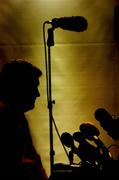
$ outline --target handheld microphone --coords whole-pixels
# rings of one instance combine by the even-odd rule
[[[97,146],[97,147],[101,148],[106,155],[109,155],[108,150],[104,144],[98,137],[100,133],[97,127],[96,127],[91,123],[82,123],[80,126],[80,130],[85,137],[86,138],[89,140],[93,140]]]
[[[82,123],[79,128],[81,132],[84,136],[86,138],[90,140],[94,140],[96,138],[97,140],[97,136],[98,137],[100,133],[97,127],[96,127],[91,123],[87,122],[89,123]]]
[[[74,132],[73,134],[73,138],[75,141],[80,143],[85,140],[85,136],[80,132]]]
[[[79,143],[78,149],[77,153],[81,160],[82,159],[83,161],[87,161],[91,163],[91,164],[94,163],[95,165],[95,160],[96,162],[99,155],[99,152],[97,148],[97,147],[94,146],[87,141],[88,137],[87,139],[87,134],[86,134],[83,132],[78,131],[80,132],[75,132],[73,135],[74,140]]]
[[[72,136],[68,133],[67,132],[63,132],[65,133],[62,133],[61,138],[61,142],[67,147],[72,147],[74,144]]]
[[[68,156],[69,158],[70,164],[74,163],[73,162],[73,157],[74,153],[77,154],[77,148],[75,147],[72,135],[68,134],[70,133],[65,132],[63,134],[62,132],[61,138],[60,136],[61,141],[66,147],[71,148],[71,149]]]
[[[88,25],[87,21],[84,17],[80,16],[71,16],[73,17],[68,17],[54,18],[48,23],[51,23],[54,29],[59,27],[65,30],[74,31],[78,32],[85,31],[87,29]]]

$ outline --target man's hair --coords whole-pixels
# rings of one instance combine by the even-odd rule
[[[40,77],[42,74],[41,70],[35,66],[34,66],[30,63],[24,60],[14,60],[9,62],[5,64],[4,63],[1,73],[2,77],[7,79],[7,78],[12,80],[18,78],[22,80],[25,80],[23,79],[22,78],[22,77],[26,78],[27,77]]]
[[[0,78],[1,90],[3,90],[3,95],[5,90],[5,92],[8,92],[10,90],[17,89],[17,87],[18,85],[18,88],[22,88],[22,86],[24,86],[28,84],[36,81],[42,74],[41,70],[35,66],[28,62],[22,59],[18,60],[13,60],[4,64],[1,71]]]

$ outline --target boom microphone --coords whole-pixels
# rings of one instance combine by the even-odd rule
[[[107,120],[109,123],[111,119],[112,122],[112,115],[109,114],[108,111],[103,108],[100,108],[96,110],[94,114],[94,115],[97,121],[98,120],[100,122],[105,122],[106,124]]]
[[[98,122],[99,120],[99,122],[102,127],[112,139],[117,140],[119,139],[119,118],[114,115],[111,115],[108,111],[103,108],[100,108],[96,110],[94,114],[95,117]]]
[[[84,31],[86,30],[88,25],[87,21],[84,17],[80,16],[71,16],[73,17],[69,17],[53,18],[52,21],[49,23],[51,23],[54,29],[59,27],[65,30],[74,31],[79,32]]]

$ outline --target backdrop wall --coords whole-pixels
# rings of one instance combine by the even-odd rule
[[[45,61],[43,39],[43,24],[44,22],[53,18],[77,16],[82,16],[86,18],[88,22],[88,27],[86,31],[82,32],[75,32],[63,30],[59,28],[54,30],[54,37],[55,45],[51,48],[52,52],[51,60],[52,66],[52,90],[53,98],[56,102],[53,106],[53,116],[60,134],[64,132],[72,133],[78,131],[80,123],[91,121],[100,131],[100,137],[104,142],[108,146],[114,143],[118,144],[118,141],[114,142],[106,133],[95,120],[94,115],[95,110],[100,107],[104,107],[112,114],[119,115],[119,85],[118,81],[119,65],[118,58],[119,60],[119,45],[114,40],[114,8],[118,3],[118,1],[110,0],[102,0],[98,1],[92,0],[24,0],[3,0],[0,4],[0,64],[1,68],[4,63],[13,59],[24,59],[32,63],[43,70],[43,76],[41,79],[40,92],[41,90],[41,97],[37,100],[35,109],[25,114],[28,118],[32,134],[34,144],[37,150],[40,154],[48,175],[50,174],[50,155],[49,122],[49,118],[47,106],[45,67]],[[54,137],[55,163],[68,163],[68,160],[54,128]],[[118,157],[119,153],[117,149],[111,149],[114,158]],[[46,31],[46,38],[47,36],[47,29]]]

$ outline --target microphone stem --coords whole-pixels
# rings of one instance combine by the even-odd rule
[[[104,144],[98,137],[94,137],[94,141],[97,145],[102,151],[105,158],[106,159],[111,159],[112,157],[110,153]]]
[[[52,83],[51,76],[52,78],[51,73],[51,46],[53,46],[54,45],[53,30],[51,27],[49,30],[48,28],[48,37],[47,41],[48,51],[48,68],[47,66],[48,70],[47,68],[48,78],[48,101],[49,117],[49,125],[50,141],[50,166],[51,178],[53,174],[54,159],[55,151],[54,152],[53,141],[53,105],[55,102],[56,101],[52,100]]]
[[[53,27],[48,29],[48,35],[47,44],[50,48],[50,46],[54,46],[54,36],[53,31],[54,33],[54,28]]]

